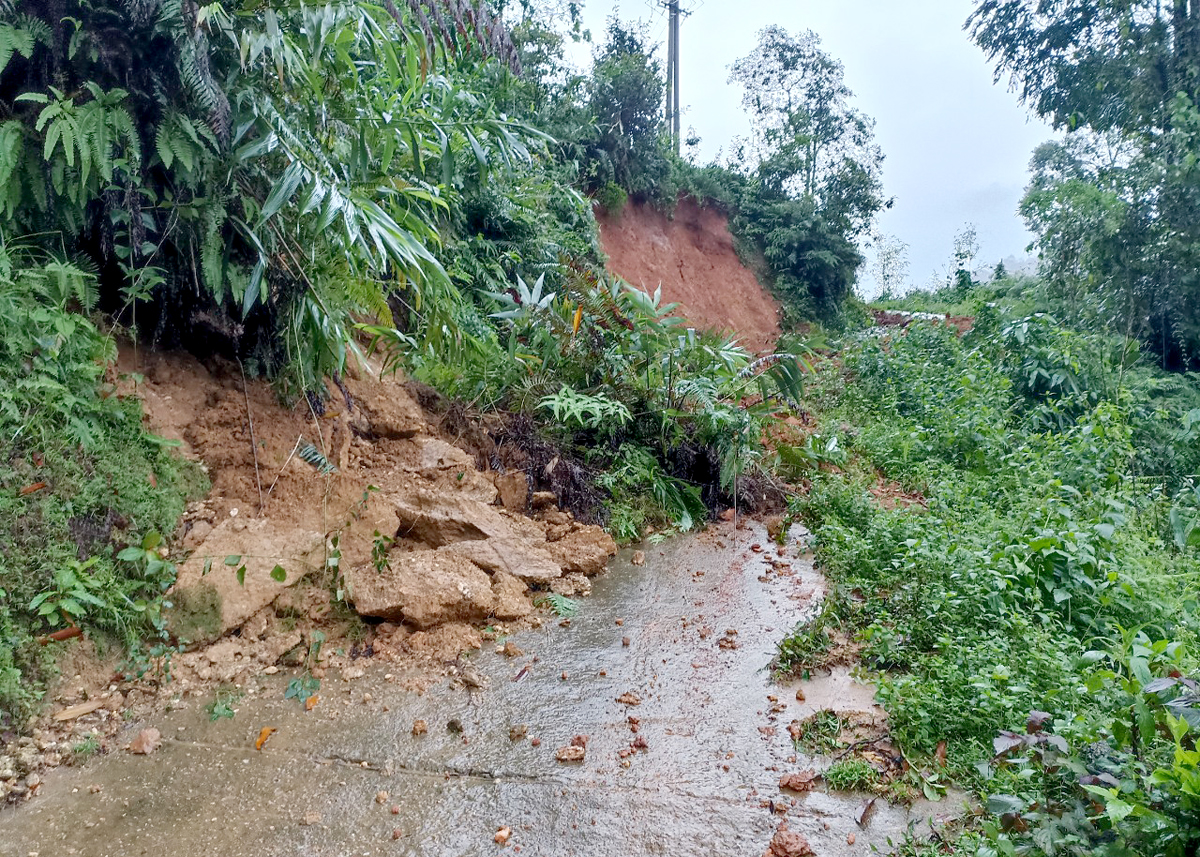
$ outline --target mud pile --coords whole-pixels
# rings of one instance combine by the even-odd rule
[[[587,575],[599,573],[617,547],[601,528],[578,523],[547,493],[532,493],[526,472],[478,470],[475,457],[454,445],[398,379],[376,377],[364,369],[330,387],[325,401],[305,400],[284,408],[268,385],[244,379],[237,364],[198,361],[186,354],[141,354],[141,365],[122,366],[145,377],[138,387],[152,431],[181,443],[183,453],[200,461],[213,483],[209,497],[189,507],[171,554],[180,560],[169,625],[177,636],[193,645],[211,643],[235,631],[241,659],[273,664],[297,646],[296,618],[319,622],[345,602],[364,617],[390,624],[381,630],[395,639],[457,623],[519,622],[535,613],[530,597],[535,591],[578,592],[588,589]]]

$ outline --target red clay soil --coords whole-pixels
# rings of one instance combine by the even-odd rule
[[[898,327],[905,328],[917,319],[934,320],[931,314],[915,315],[911,313],[872,308],[871,312],[878,327]],[[945,314],[944,319],[945,323],[956,328],[960,336],[970,331],[974,324],[974,317],[966,316],[953,316]]]
[[[770,353],[780,335],[778,303],[743,264],[735,250],[727,219],[719,210],[701,207],[692,198],[681,198],[673,218],[647,205],[630,203],[615,218],[597,206],[602,246],[609,257],[609,271],[651,294],[661,285],[663,301],[680,303],[678,313],[698,328],[734,333],[751,353]]]

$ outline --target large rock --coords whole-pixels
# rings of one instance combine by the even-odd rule
[[[193,644],[209,642],[240,626],[312,571],[323,566],[325,540],[322,534],[279,524],[268,518],[258,519],[230,518],[217,525],[180,567],[170,598],[174,605],[167,615],[169,626],[174,636]],[[286,571],[286,579],[280,583],[270,576],[277,564]],[[243,584],[237,580],[237,570],[242,564],[246,568]],[[239,557],[236,565],[225,564],[226,557]]]
[[[393,555],[387,567],[381,571],[369,564],[357,566],[348,573],[349,598],[358,614],[394,621],[405,621],[420,629],[427,629],[444,623],[482,621],[490,615],[494,604],[491,581],[487,574],[464,557],[444,552],[423,550]]]
[[[563,570],[544,541],[525,537],[500,536],[483,540],[470,540],[452,543],[439,548],[439,552],[451,553],[467,558],[476,565],[490,572],[503,572],[527,582],[544,583],[555,580],[562,576]]]
[[[396,513],[400,523],[398,535],[405,538],[417,539],[433,548],[461,541],[508,537],[513,534],[513,527],[496,509],[482,502],[463,496],[419,490],[413,494],[395,499]]]
[[[565,572],[574,572],[595,576],[604,570],[610,557],[616,554],[617,546],[612,537],[601,528],[593,525],[583,525],[547,546],[552,556]]]
[[[495,485],[498,490],[501,502],[505,508],[512,512],[522,513],[526,511],[529,501],[529,491],[528,478],[524,472],[519,470],[514,470],[503,474],[496,474],[495,479]]]
[[[508,573],[501,571],[493,575],[492,587],[494,597],[493,614],[497,620],[511,621],[527,617],[533,613],[533,606],[527,594],[526,584]]]

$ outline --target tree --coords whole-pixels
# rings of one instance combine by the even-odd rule
[[[871,272],[879,292],[879,298],[893,298],[901,295],[909,274],[908,244],[896,236],[887,234],[875,229],[872,238],[875,252],[871,268]]]
[[[596,52],[588,88],[589,111],[595,122],[596,130],[589,147],[592,164],[589,182],[596,188],[613,181],[637,198],[659,198],[670,172],[661,107],[666,89],[660,65],[646,45],[645,37],[634,28],[623,24],[614,17],[609,19],[606,44]]]
[[[736,219],[744,234],[757,240],[775,274],[775,287],[798,315],[835,321],[845,299],[852,293],[857,271],[864,261],[856,241],[868,234],[875,214],[889,203],[882,198],[881,170],[883,154],[873,140],[873,122],[850,106],[851,93],[844,83],[842,65],[821,50],[819,39],[812,31],[795,38],[778,26],[761,30],[757,51],[733,64],[730,81],[744,86],[743,103],[751,119],[751,136],[735,148],[735,157],[752,190],[744,193]]]
[[[874,121],[849,106],[853,94],[845,84],[843,65],[820,49],[820,38],[811,30],[795,38],[779,26],[770,26],[761,31],[756,52],[733,63],[729,80],[744,87],[742,102],[751,120],[752,131],[749,141],[742,144],[743,155],[757,161],[760,175],[767,186],[790,195],[812,197],[825,214],[840,217],[855,236],[867,233],[873,215],[885,204],[881,196],[882,151],[873,141]]]
[[[356,313],[388,319],[387,293],[400,287],[427,288],[431,297],[449,285],[432,251],[439,242],[437,226],[464,180],[459,157],[474,159],[481,175],[492,163],[527,156],[520,127],[487,111],[476,96],[443,74],[457,57],[494,53],[515,61],[505,27],[486,10],[459,0],[407,0],[406,9],[352,0],[324,7],[290,3],[264,10],[249,0],[201,7],[181,0],[66,0],[62,3],[0,0],[0,83],[0,229],[8,234],[37,233],[45,244],[87,257],[117,314],[151,310],[163,328],[179,329],[197,317],[212,323],[238,353],[274,373],[284,369],[301,390],[317,387],[323,374],[342,370]]]
[[[987,0],[979,3],[965,26],[995,64],[998,78],[1007,74],[1023,100],[1068,135],[1066,141],[1039,148],[1032,163],[1033,177],[1021,210],[1037,236],[1047,277],[1071,310],[1108,320],[1122,332],[1141,336],[1168,367],[1200,366],[1200,220],[1195,213],[1200,207],[1200,4],[1192,0],[1122,0],[1108,3],[1097,0]]]

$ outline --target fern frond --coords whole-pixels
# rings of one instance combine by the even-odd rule
[[[334,465],[311,443],[306,441],[297,451],[297,455],[304,461],[312,466],[322,475],[329,475],[337,472],[338,468]]]

